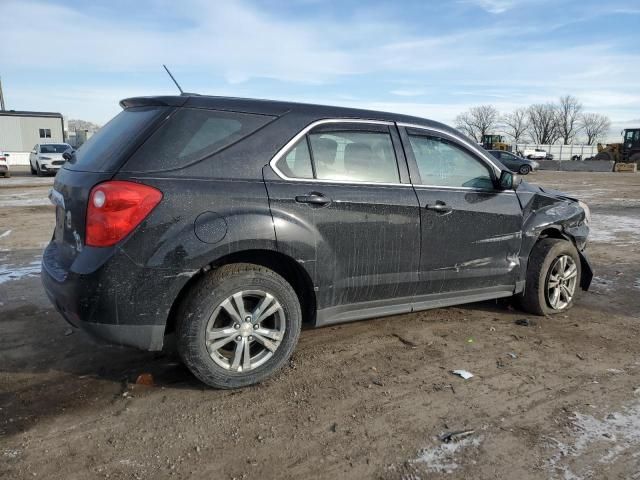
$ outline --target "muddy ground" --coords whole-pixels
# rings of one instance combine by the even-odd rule
[[[565,315],[539,319],[525,315],[504,302],[488,302],[304,331],[292,361],[279,375],[260,385],[236,391],[218,391],[205,388],[170,354],[154,354],[96,345],[81,331],[73,331],[49,305],[38,279],[40,254],[53,229],[54,213],[45,196],[52,179],[37,179],[15,173],[13,179],[0,181],[0,477],[13,479],[158,478],[268,479],[275,478],[373,478],[394,479],[455,478],[581,478],[640,479],[640,174],[607,174],[536,172],[528,180],[577,194],[592,206],[594,233],[588,252],[597,272],[591,292],[583,294],[576,307]],[[135,385],[140,373],[153,373],[155,386]],[[466,369],[476,375],[468,381],[450,374],[452,369]],[[446,443],[437,438],[444,433],[473,430]],[[514,323],[529,318],[529,327]]]

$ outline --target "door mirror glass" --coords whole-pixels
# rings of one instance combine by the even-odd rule
[[[520,185],[522,181],[521,177],[514,173],[506,170],[502,170],[499,181],[499,185],[501,189],[506,190],[511,189],[516,190],[519,185]]]

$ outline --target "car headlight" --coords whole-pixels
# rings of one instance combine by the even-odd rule
[[[590,225],[591,221],[591,214],[590,209],[587,204],[581,201],[578,202],[585,213],[585,223],[586,225]]]

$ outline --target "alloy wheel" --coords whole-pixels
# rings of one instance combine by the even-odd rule
[[[285,329],[285,314],[281,305],[275,297],[269,293],[261,290],[245,290],[233,294],[219,304],[210,317],[207,324],[205,342],[207,351],[215,363],[227,370],[238,372],[246,372],[257,368],[269,360],[280,345],[284,337]]]
[[[547,282],[547,300],[551,308],[561,310],[567,307],[571,302],[575,293],[577,281],[577,266],[573,258],[568,255],[563,255],[555,259],[549,271]]]

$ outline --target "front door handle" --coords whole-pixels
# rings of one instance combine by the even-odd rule
[[[429,204],[425,205],[425,209],[436,211],[437,213],[441,213],[444,214],[452,212],[452,208],[445,203],[445,202],[438,200],[433,204]]]
[[[312,192],[306,195],[296,196],[295,198],[296,202],[301,203],[305,203],[318,206],[323,206],[331,203],[331,199],[325,196],[321,193],[316,192]]]

